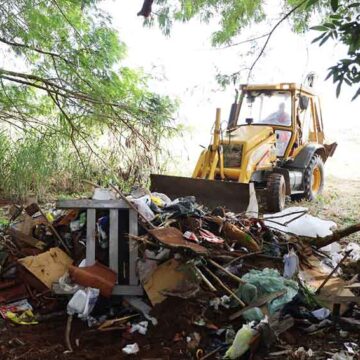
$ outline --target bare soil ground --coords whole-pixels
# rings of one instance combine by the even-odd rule
[[[340,179],[332,176],[326,177],[326,182],[323,194],[315,201],[311,202],[303,201],[291,205],[299,205],[309,208],[309,212],[313,215],[328,220],[332,220],[337,224],[339,228],[346,227],[360,222],[360,180],[348,180]],[[360,233],[356,233],[349,237],[348,240],[360,242]]]

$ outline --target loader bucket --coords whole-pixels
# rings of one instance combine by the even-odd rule
[[[249,205],[250,193],[250,189],[249,184],[244,184],[233,182],[228,182],[217,180],[210,180],[172,176],[150,174],[151,182],[150,190],[153,192],[160,192],[165,194],[173,200],[180,197],[191,196],[195,196],[198,203],[206,206],[211,209],[218,207],[225,207],[229,210],[237,213],[246,211]]]

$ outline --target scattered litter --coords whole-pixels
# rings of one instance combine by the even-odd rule
[[[200,229],[199,231],[200,235],[201,238],[206,241],[211,243],[220,244],[224,243],[224,240],[214,235],[214,234],[209,231],[204,229]]]
[[[251,341],[256,333],[256,331],[250,327],[252,326],[247,324],[246,324],[242,326],[242,327],[236,334],[233,343],[227,351],[225,355],[225,357],[234,360],[232,359],[237,359],[241,356],[249,349]]]
[[[133,343],[135,344],[129,344],[125,346],[122,350],[123,353],[127,355],[132,355],[136,354],[140,351],[139,347],[137,343]]]
[[[79,318],[83,319],[87,319],[91,313],[95,305],[97,300],[100,293],[98,289],[91,288],[87,288],[83,290],[82,289],[78,290],[72,297],[69,302],[67,306],[67,311],[69,315],[77,314]]]
[[[323,320],[327,318],[328,318],[331,313],[331,311],[329,309],[325,308],[321,308],[316,310],[315,310],[311,312],[318,320]]]
[[[138,323],[132,324],[131,330],[130,328],[130,333],[138,332],[139,333],[142,335],[145,335],[147,333],[148,327],[148,321],[143,321]]]
[[[68,270],[73,261],[66,253],[59,248],[51,248],[50,250],[35,256],[29,256],[18,260],[18,262],[44,284],[47,288],[51,289],[53,283],[58,281],[60,277],[64,275]]]
[[[294,250],[292,248],[289,253],[284,255],[284,272],[283,276],[286,278],[291,279],[298,274],[299,270],[299,259]]]
[[[335,230],[334,223],[309,216],[305,208],[290,208],[280,213],[258,218],[256,205],[251,213],[235,213],[221,207],[211,210],[197,203],[193,196],[170,200],[165,194],[153,193],[144,188],[135,188],[128,197],[111,185],[114,191],[98,188],[92,199],[58,201],[59,209],[41,208],[31,199],[30,206],[13,208],[11,216],[19,223],[0,229],[0,313],[3,319],[0,325],[1,336],[8,334],[10,322],[20,325],[47,326],[51,330],[56,327],[55,317],[60,320],[62,337],[65,329],[65,344],[69,351],[82,353],[82,336],[106,337],[107,332],[116,332],[119,342],[118,352],[141,357],[193,359],[220,358],[236,359],[244,355],[249,358],[309,359],[313,358],[354,359],[360,355],[356,335],[360,328],[359,270],[360,248],[359,244],[340,241],[349,229]],[[332,346],[328,349],[317,346],[316,337],[321,337]],[[61,317],[68,314],[66,326]],[[294,340],[303,338],[303,343]],[[298,347],[303,344],[311,347]]]
[[[336,224],[332,221],[323,220],[308,214],[307,213],[307,209],[302,207],[290,207],[278,213],[264,215],[265,224],[273,228],[293,234],[300,236],[311,237],[315,238],[318,237],[324,237],[332,234],[332,230],[336,228]],[[302,212],[303,216],[299,216]]]
[[[295,281],[286,279],[280,276],[279,272],[277,270],[265,268],[264,270],[260,271],[256,270],[252,270],[243,276],[242,278],[246,283],[254,286],[256,290],[253,297],[252,301],[256,300],[257,297],[286,289],[286,293],[282,296],[271,301],[268,305],[269,313],[272,314],[281,309],[283,305],[291,301],[293,297],[298,293],[299,287]],[[244,285],[240,285],[240,289],[241,287]]]
[[[36,320],[32,310],[28,309],[29,310],[26,310],[20,314],[15,313],[10,311],[6,311],[5,318],[11,321],[16,324],[21,325],[34,325],[38,324],[38,321]]]
[[[314,355],[314,353],[312,349],[305,350],[305,348],[304,347],[300,347],[293,353],[294,359],[305,360],[313,357]]]
[[[6,314],[9,312],[14,313],[20,313],[24,312],[28,310],[33,310],[33,309],[31,305],[26,298],[15,302],[0,306],[0,312],[1,316],[5,319],[7,318]]]
[[[85,287],[92,287],[100,290],[101,295],[105,297],[110,297],[116,282],[117,276],[115,272],[106,266],[96,261],[95,264],[91,266],[79,267],[69,266],[69,273],[72,280],[76,283]]]
[[[350,354],[355,354],[359,352],[359,345],[355,343],[351,342],[346,342],[345,344],[344,342],[344,347],[345,347],[347,352]]]

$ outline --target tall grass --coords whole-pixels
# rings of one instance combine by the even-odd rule
[[[4,198],[23,199],[31,193],[36,195],[41,200],[45,200],[50,193],[66,193],[82,191],[83,187],[81,179],[87,177],[90,172],[94,172],[91,164],[85,168],[81,165],[78,157],[73,148],[67,143],[57,137],[38,135],[40,134],[28,132],[21,137],[12,141],[6,131],[1,131],[0,136],[0,196]]]

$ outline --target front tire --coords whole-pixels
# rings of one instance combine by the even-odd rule
[[[279,212],[283,210],[285,206],[286,192],[286,185],[285,180],[282,174],[276,173],[271,173],[267,180],[267,207],[268,211],[273,212]]]
[[[314,155],[304,173],[304,191],[303,198],[309,201],[313,201],[318,195],[322,193],[324,185],[324,164],[322,158],[318,155]]]

